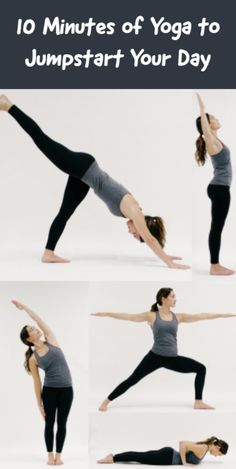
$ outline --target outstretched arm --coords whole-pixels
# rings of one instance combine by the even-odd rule
[[[173,261],[176,259],[182,259],[178,257],[167,255],[155,237],[153,237],[149,230],[148,230],[144,216],[140,209],[135,207],[131,209],[130,218],[132,219],[135,226],[138,232],[144,241],[150,248],[169,268],[183,269],[187,269],[190,267],[183,264],[179,264]]]
[[[156,313],[148,312],[136,314],[122,313],[102,312],[97,312],[99,313],[95,313],[91,314],[94,316],[103,317],[108,317],[120,320],[126,320],[134,322],[147,322],[151,324],[153,321],[153,317]]]
[[[197,97],[199,105],[201,118],[201,123],[202,129],[205,139],[207,149],[208,153],[213,155],[218,152],[222,149],[222,145],[212,131],[206,115],[205,106],[202,99],[198,93],[197,92]]]
[[[181,313],[177,313],[176,316],[179,323],[188,323],[200,321],[205,320],[216,319],[223,318],[227,318],[236,317],[236,314],[219,314],[205,313],[191,314]]]
[[[28,315],[28,316],[36,322],[38,326],[42,331],[44,335],[46,340],[54,345],[58,346],[58,344],[56,338],[54,334],[48,325],[34,312],[27,306],[23,304],[16,300],[12,300],[12,303],[20,310],[24,310]]]

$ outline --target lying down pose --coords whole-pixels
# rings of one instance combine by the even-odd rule
[[[177,451],[171,447],[165,447],[158,450],[154,450],[145,452],[135,452],[133,451],[116,454],[109,454],[104,458],[96,461],[101,464],[124,463],[131,463],[129,462],[151,465],[178,465],[191,466],[199,464],[201,462],[208,452],[215,457],[225,455],[228,450],[228,444],[224,441],[215,437],[210,437],[204,441],[198,442],[184,441],[180,441],[179,446],[179,451]]]
[[[63,198],[62,204],[59,211],[50,228],[45,250],[42,257],[42,262],[69,262],[67,260],[55,255],[54,251],[57,243],[62,234],[67,222],[75,210],[86,196],[90,188],[93,188],[95,193],[104,201],[113,215],[126,218],[129,233],[141,242],[145,242],[156,255],[170,268],[185,269],[189,268],[189,266],[174,262],[182,258],[166,254],[164,250],[165,240],[165,228],[162,218],[158,217],[144,216],[138,202],[126,188],[113,179],[99,167],[94,157],[86,153],[72,151],[48,137],[33,120],[21,111],[17,106],[13,105],[6,96],[2,95],[0,98],[0,110],[7,111],[29,135],[37,146],[51,162],[61,170],[69,175]]]

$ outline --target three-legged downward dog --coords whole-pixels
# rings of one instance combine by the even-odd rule
[[[190,466],[200,464],[208,452],[215,457],[227,454],[228,449],[228,445],[225,441],[213,436],[203,441],[198,442],[186,441],[180,441],[179,444],[179,451],[178,451],[171,447],[164,447],[160,449],[142,452],[131,451],[115,454],[109,454],[104,458],[96,461],[101,464],[124,463],[136,463],[148,465],[179,465]]]
[[[29,308],[17,301],[13,300],[12,302],[18,309],[23,310],[34,320],[40,329],[30,325],[24,326],[21,332],[20,337],[23,343],[29,347],[26,353],[25,364],[26,371],[32,375],[37,403],[40,411],[45,421],[45,441],[48,454],[48,465],[59,465],[63,464],[61,455],[66,435],[66,425],[73,398],[73,394],[72,381],[70,371],[63,353],[56,339],[54,334],[41,318]],[[44,384],[42,388],[39,372],[39,367],[45,371]],[[54,445],[54,429],[55,421],[57,421],[56,446],[56,452],[53,451]],[[45,340],[40,339],[44,335]]]
[[[137,314],[117,313],[93,313],[94,316],[108,317],[136,322],[147,322],[152,328],[154,339],[154,343],[152,348],[143,359],[131,375],[114,389],[102,403],[99,410],[106,411],[110,402],[126,392],[131,387],[138,383],[143,378],[157,369],[164,368],[181,373],[196,373],[195,384],[195,396],[194,409],[212,409],[214,408],[203,402],[202,397],[205,379],[206,367],[197,361],[183,356],[178,356],[177,343],[177,332],[179,323],[189,323],[203,320],[220,318],[235,317],[235,314],[212,314],[208,313],[192,314],[181,313],[175,314],[170,310],[176,305],[176,299],[174,291],[170,288],[162,288],[157,292],[156,301],[149,312]]]
[[[75,210],[86,196],[90,187],[94,189],[94,191],[106,204],[111,212],[116,216],[128,219],[127,224],[129,232],[138,240],[146,243],[155,254],[170,268],[186,269],[188,266],[174,262],[182,258],[174,256],[167,255],[163,249],[165,242],[165,229],[163,220],[159,217],[144,216],[139,204],[126,188],[113,179],[99,167],[94,157],[86,153],[72,151],[48,137],[31,118],[26,115],[16,106],[11,103],[6,96],[0,96],[0,109],[8,112],[29,135],[37,146],[51,162],[61,170],[69,175],[61,207],[50,228],[45,251],[42,257],[42,262],[66,262],[67,260],[55,255],[54,251],[57,243],[62,234],[67,222]]]

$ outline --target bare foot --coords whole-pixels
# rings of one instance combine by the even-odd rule
[[[197,409],[201,410],[199,409],[206,410],[214,410],[215,408],[205,403],[201,400],[196,400],[194,405],[194,409],[199,410]]]
[[[4,95],[0,95],[0,110],[5,111],[7,111],[8,112],[12,105],[11,101],[7,98],[8,97]]]
[[[48,458],[47,465],[54,465],[54,455],[51,451],[51,453],[48,453]]]
[[[114,462],[113,457],[113,455],[111,454],[107,455],[106,457],[96,461],[98,462],[96,463],[103,464],[110,464]]]
[[[210,270],[210,275],[218,275],[227,276],[232,275],[236,272],[234,270],[226,268],[219,264],[212,264]]]
[[[103,411],[103,412],[107,410],[109,403],[110,405],[110,401],[109,399],[105,399],[101,405],[100,404],[99,411]]]
[[[54,461],[54,465],[62,465],[65,463],[61,460],[61,456],[60,453],[56,453],[56,455]]]
[[[54,254],[54,251],[53,251],[46,249],[44,252],[43,257],[42,255],[41,261],[44,263],[69,263],[70,261],[70,260],[62,258]]]

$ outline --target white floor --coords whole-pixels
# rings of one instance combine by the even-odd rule
[[[96,246],[94,245],[83,243],[78,248],[76,252],[58,250],[58,254],[72,261],[67,264],[44,264],[40,262],[41,253],[35,251],[35,247],[27,246],[16,247],[4,246],[4,250],[0,250],[0,281],[15,281],[19,280],[24,281],[85,281],[89,280],[93,281],[113,281],[117,280],[148,281],[191,281],[192,277],[192,270],[185,270],[169,269],[162,263],[150,252],[146,249],[140,250],[140,246],[136,247],[131,251],[123,248],[117,247],[112,248],[100,244]],[[174,249],[171,253],[179,252],[183,255],[185,264],[191,264],[191,259],[189,253],[179,249]]]
[[[20,469],[39,469],[43,467],[50,467],[46,465],[46,455],[42,454],[42,449],[38,450],[34,450],[30,449],[30,452],[22,451],[22,449],[12,447],[8,449],[1,450],[0,455],[0,466],[9,469],[15,469],[16,467]],[[69,449],[67,448],[63,457],[64,465],[69,469],[83,469],[88,467],[88,460],[87,455],[85,450],[80,451],[73,449]]]
[[[209,270],[210,266],[209,261],[209,254],[207,250],[203,251],[194,251],[193,268],[193,279],[199,280],[203,280],[209,282],[209,284],[214,284],[218,285],[223,284],[236,284],[236,274],[229,276],[213,276],[209,275]],[[224,250],[224,255],[222,255],[220,261],[224,266],[233,270],[236,272],[236,253],[234,248],[234,251],[228,252]],[[235,254],[232,256],[232,252]]]

